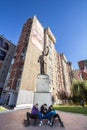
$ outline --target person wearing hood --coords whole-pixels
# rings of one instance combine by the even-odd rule
[[[38,117],[39,111],[37,102],[32,108],[31,113],[29,112],[27,112],[26,116],[27,114],[27,119],[30,126],[30,118],[33,119],[34,119],[34,126],[36,126],[36,124]]]

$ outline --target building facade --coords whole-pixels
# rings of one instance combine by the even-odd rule
[[[60,54],[61,58],[62,68],[63,76],[64,90],[66,92],[67,96],[70,96],[71,95],[71,91],[72,77],[72,66],[71,62],[68,62],[64,54],[62,54],[64,53]]]
[[[0,35],[0,95],[1,95],[5,81],[7,76],[8,70],[9,70],[12,59],[15,52],[16,46],[5,38],[4,36]]]
[[[54,62],[55,60],[54,67],[54,80],[53,80],[55,83],[53,87],[53,89],[54,101],[57,105],[58,104],[60,103],[60,99],[58,97],[58,92],[62,90],[64,90],[63,76],[62,67],[60,54],[55,50],[54,53],[55,51],[54,60],[55,58]]]
[[[56,40],[54,36],[49,28],[47,28],[46,30],[45,28],[45,32],[46,36],[45,34],[46,42],[45,43],[47,44],[45,45],[49,47],[49,53],[47,57],[47,72],[46,72],[49,76],[49,90],[52,94],[53,92],[53,85],[55,88],[55,80],[54,82],[55,78],[55,70],[54,72],[55,68],[54,69],[55,61],[55,46]]]
[[[2,100],[5,100],[2,102],[6,102],[9,105],[15,105],[15,104],[19,105],[24,104],[33,103],[33,99],[34,91],[36,90],[37,76],[40,72],[40,66],[38,62],[38,59],[40,55],[41,55],[43,50],[46,51],[46,45],[47,47],[50,43],[52,48],[51,50],[49,49],[50,53],[51,51],[52,50],[52,57],[53,55],[53,51],[54,45],[55,39],[50,29],[49,28],[45,29],[43,27],[35,16],[32,18],[28,19],[26,23],[24,25],[19,39],[18,44],[14,58],[14,62],[11,71],[9,81],[7,86],[3,91]],[[49,73],[49,66],[51,66],[52,65],[47,65],[49,55],[48,57],[45,57],[45,71],[48,75]],[[50,92],[52,88],[52,81],[50,83],[51,85]],[[51,79],[52,80],[51,76],[49,74],[49,76]],[[53,70],[53,65],[52,68]],[[54,59],[53,57],[52,59]]]
[[[80,69],[79,74],[80,79],[83,80],[87,80],[87,60],[81,60],[83,61],[79,61],[78,64]]]
[[[49,92],[54,96],[55,102],[58,100],[56,95],[59,88],[60,91],[61,87],[63,89],[67,88],[66,89],[68,93],[70,89],[68,73],[67,75],[67,79],[66,76],[67,70],[65,66],[64,60],[63,56],[62,59],[59,53],[58,54],[55,48],[56,39],[55,37],[49,28],[44,29],[44,28],[36,17],[35,15],[33,18],[28,19],[24,25],[23,26],[22,30],[18,43],[14,57],[14,63],[13,63],[7,86],[4,88],[2,96],[2,102],[5,103],[7,104],[5,105],[10,105],[33,104],[33,100],[34,92],[36,91],[37,77],[37,76],[40,72],[40,64],[38,63],[38,59],[39,57],[42,53],[42,51],[47,52],[47,45],[49,48],[49,52],[48,56],[44,58],[45,62],[45,73],[49,75]],[[64,78],[64,76],[65,77],[65,81]],[[67,82],[68,80],[68,84]]]
[[[74,80],[81,80],[80,74],[80,70],[78,69],[72,71],[72,75]]]

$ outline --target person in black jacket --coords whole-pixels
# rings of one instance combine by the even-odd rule
[[[42,119],[48,119],[48,124],[51,125],[52,125],[51,121],[52,113],[48,113],[47,106],[47,104],[43,104],[41,107],[39,115],[40,122],[39,126],[41,126],[43,124]]]
[[[48,110],[47,109],[47,104],[43,104],[41,107],[40,111],[43,115],[47,114]]]
[[[57,117],[62,127],[64,127],[63,122],[62,122],[60,117],[58,113],[57,114],[53,107],[53,105],[50,105],[48,109],[48,113],[51,113],[51,121],[53,126],[54,124],[55,117],[56,119]]]

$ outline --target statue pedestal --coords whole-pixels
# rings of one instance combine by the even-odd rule
[[[38,75],[37,76],[37,81],[36,92],[34,94],[34,104],[37,103],[38,103],[39,107],[44,104],[46,103],[48,106],[52,104],[52,100],[51,93],[49,91],[49,76],[48,75],[44,75],[40,74]]]
[[[37,77],[37,82],[36,91],[39,92],[49,92],[49,76],[48,75],[44,75],[38,74]]]

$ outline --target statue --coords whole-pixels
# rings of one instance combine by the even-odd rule
[[[49,52],[49,49],[47,45],[47,52],[46,54],[43,50],[42,53],[42,55],[40,55],[38,61],[40,64],[40,74],[45,74],[44,69],[44,65],[45,61],[44,60],[44,56],[47,56]]]

